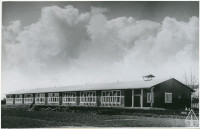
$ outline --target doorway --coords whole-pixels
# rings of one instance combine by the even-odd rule
[[[133,107],[140,107],[141,105],[141,89],[134,89],[133,92],[134,94]]]
[[[125,91],[125,107],[131,107],[132,105],[132,90],[128,89],[126,90]]]
[[[140,107],[141,106],[140,103],[140,96],[134,96],[134,107]]]

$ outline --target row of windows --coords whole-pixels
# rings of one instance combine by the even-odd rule
[[[95,103],[96,101],[96,97],[81,97],[80,101],[81,100],[80,102],[83,103]]]
[[[24,101],[27,102],[33,102],[33,98],[24,98]]]
[[[75,103],[76,101],[76,97],[63,97],[63,103]],[[50,97],[49,99],[48,97],[48,102],[51,103],[58,103],[59,101],[59,97]],[[38,99],[38,97],[34,100],[36,100],[36,103],[44,103],[45,101],[45,97],[39,97]]]
[[[109,96],[102,96],[101,99],[101,103],[111,103],[120,104],[121,100],[121,97],[120,96],[116,97],[112,96],[113,97]]]
[[[102,91],[101,94],[101,103],[108,104],[120,104],[121,102],[121,91],[119,90],[113,90],[111,91]]]
[[[15,98],[15,102],[18,103],[18,102],[22,102],[22,98]]]
[[[59,101],[59,97],[48,97],[48,103],[58,103]]]
[[[63,103],[75,103],[76,101],[76,97],[63,97]]]
[[[45,93],[38,93],[40,94],[35,94],[35,98],[36,96],[35,100],[36,104],[41,104],[45,103]],[[51,97],[49,97],[48,101],[49,103],[53,103],[56,99],[54,99]],[[49,96],[59,96],[59,93],[48,93]]]
[[[165,103],[172,103],[172,93],[165,93]],[[147,93],[147,103],[151,103],[152,102],[153,104],[154,100],[154,94],[152,93]]]
[[[67,93],[63,93],[63,97],[75,97],[76,95],[76,93],[74,92],[69,92]]]
[[[96,92],[95,91],[92,91],[88,92],[81,92],[80,101],[80,103],[95,103],[96,101]]]
[[[121,96],[121,91],[119,90],[113,90],[111,91],[103,91],[101,92],[101,96]]]
[[[59,103],[59,93],[48,93],[48,97],[49,95],[48,99],[48,103]]]
[[[13,102],[13,98],[6,98],[6,102]]]
[[[35,97],[35,102],[38,103],[45,103],[45,97],[37,97],[36,99]]]
[[[6,95],[6,98],[13,98],[12,95]]]
[[[117,91],[102,91],[101,102],[104,103],[119,103],[121,100],[121,91],[115,90]],[[82,103],[95,103],[96,101],[96,92],[94,91],[90,92],[81,92],[80,101]],[[76,102],[76,94],[72,92],[73,93],[64,93],[63,102],[65,103]],[[59,102],[59,93],[49,93],[50,96],[56,96],[54,97],[48,97],[48,102],[56,103]],[[172,93],[165,93],[165,103],[172,103]],[[154,94],[152,93],[147,93],[147,103],[155,102],[154,101]],[[44,102],[45,100],[45,94],[38,94],[35,96],[42,96],[40,97],[36,97],[36,102]],[[18,102],[22,102],[22,96],[20,95],[16,95],[15,101]],[[24,98],[24,101],[28,102],[32,102],[33,100],[33,98]],[[11,98],[10,98],[5,99],[9,102],[14,100]]]
[[[35,97],[45,97],[45,94],[43,93],[41,94],[36,94]]]
[[[59,97],[59,93],[48,93],[48,96],[51,97]]]
[[[33,97],[33,94],[25,94],[24,96],[25,98],[29,98]]]
[[[15,98],[22,98],[22,95],[15,95]]]
[[[92,91],[88,92],[81,92],[80,95],[82,97],[95,96],[96,96],[96,92],[95,91]]]
[[[63,99],[63,103],[76,103],[76,93],[74,92],[69,92],[67,93],[63,93],[63,97],[64,95]]]
[[[120,91],[103,91],[102,94],[102,96],[120,96]],[[95,91],[92,91],[88,92],[81,92],[81,96],[80,94],[81,97],[96,96],[96,92]],[[76,95],[76,93],[75,92],[71,92],[69,93],[63,93],[63,97],[75,97]],[[48,93],[48,96],[51,97],[59,97],[59,93]],[[36,94],[35,97],[45,97],[45,94],[43,93],[41,94]],[[27,94],[26,93],[25,98],[29,98],[33,97],[32,94]],[[16,95],[15,99],[16,98],[22,98],[22,95]],[[7,98],[9,98],[8,96]]]

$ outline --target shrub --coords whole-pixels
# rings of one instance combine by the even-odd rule
[[[1,99],[1,104],[4,105],[6,104],[6,100],[5,97],[2,101]]]

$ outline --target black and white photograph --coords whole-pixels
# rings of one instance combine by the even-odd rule
[[[128,127],[134,128],[141,127],[157,127],[161,128],[168,127],[182,127],[186,128],[193,127],[199,128],[199,1],[2,1],[1,48],[1,128],[100,128],[117,127],[121,128]]]

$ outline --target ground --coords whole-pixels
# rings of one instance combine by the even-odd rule
[[[47,111],[45,110],[31,111],[26,107],[21,107],[19,106],[17,107],[2,105],[2,113],[1,120],[2,128],[35,128],[40,127],[44,128],[61,127],[185,127],[185,121],[186,115],[160,115],[153,113],[137,113],[123,114],[113,115],[99,114],[93,111]]]

